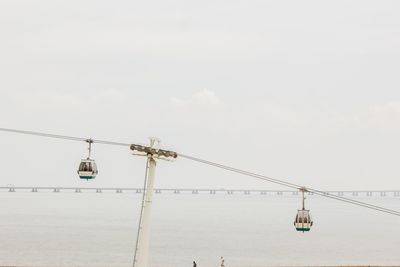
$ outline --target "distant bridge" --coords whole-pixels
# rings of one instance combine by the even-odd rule
[[[20,187],[14,186],[7,186],[3,187],[0,187],[0,193],[4,192],[8,192],[12,193],[17,192],[31,192],[35,193],[40,192],[52,192],[57,193],[64,192],[87,193],[101,193],[105,192],[124,193],[134,193],[141,194],[144,190],[141,188],[107,187],[46,187],[24,186]],[[207,189],[185,188],[157,188],[153,190],[155,194],[167,193],[174,194],[224,194],[231,195],[235,194],[252,195],[258,194],[259,195],[275,195],[279,196],[288,195],[298,195],[299,191],[289,190],[271,190],[249,189]],[[337,191],[324,191],[327,193],[339,196],[350,196],[355,197],[359,196],[374,197],[400,197],[400,190],[351,190],[341,191],[335,190]],[[314,195],[310,191],[308,195]]]

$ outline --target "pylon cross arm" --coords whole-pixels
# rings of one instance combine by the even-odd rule
[[[153,156],[169,158],[177,158],[178,154],[176,152],[167,150],[153,148],[148,146],[145,146],[133,144],[130,146],[130,150],[140,152],[145,154],[149,154]]]

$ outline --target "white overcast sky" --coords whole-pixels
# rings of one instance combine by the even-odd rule
[[[326,190],[343,189],[400,189],[400,1],[257,1],[211,0],[195,1],[179,0],[163,1],[43,0],[37,1],[1,0],[0,8],[0,127],[38,131],[127,142],[147,143],[147,136],[158,136],[166,148],[293,182]],[[79,181],[76,172],[80,159],[86,156],[86,144],[4,133],[0,133],[1,185],[142,186],[145,160],[131,156],[128,149],[94,145],[94,156],[98,162],[100,173],[94,182]],[[179,159],[173,163],[160,162],[157,170],[156,187],[260,188],[281,188],[272,185]]]

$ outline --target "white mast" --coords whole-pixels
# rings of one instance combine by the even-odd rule
[[[147,160],[146,171],[143,195],[141,211],[139,220],[138,231],[134,256],[134,260],[133,267],[148,267],[148,261],[150,238],[150,219],[152,202],[154,181],[156,165],[156,159],[177,158],[177,152],[162,150],[155,147],[158,146],[159,142],[155,137],[150,139],[151,146],[149,147],[135,145],[131,145],[131,150],[139,152],[141,153],[136,155],[143,155],[147,156]]]
[[[156,166],[156,161],[151,157],[153,156],[148,156],[147,165],[146,176],[146,187],[144,191],[144,196],[142,204],[141,218],[139,222],[139,227],[134,262],[134,267],[147,267],[148,265],[149,244],[150,226],[150,215],[151,211],[153,190],[155,170]]]

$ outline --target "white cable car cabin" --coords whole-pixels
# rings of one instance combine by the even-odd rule
[[[297,231],[306,232],[310,231],[311,228],[313,224],[312,215],[311,217],[310,211],[305,209],[305,199],[304,192],[308,190],[305,188],[300,188],[300,190],[302,193],[302,209],[300,210],[298,210],[294,223],[294,225]]]
[[[92,138],[85,141],[89,144],[88,150],[89,152],[87,159],[82,159],[77,172],[80,178],[80,179],[84,179],[88,180],[90,179],[94,179],[98,173],[97,164],[96,166],[95,160],[91,159],[90,160],[91,152],[91,145],[93,142]]]
[[[80,179],[84,179],[88,180],[90,179],[94,179],[98,173],[97,165],[96,164],[94,160],[90,159],[82,159],[80,165],[79,164],[78,174],[80,178]]]
[[[311,215],[309,210],[301,209],[303,210],[298,210],[294,223],[294,225],[297,231],[305,232],[310,230],[313,224],[312,216]]]

